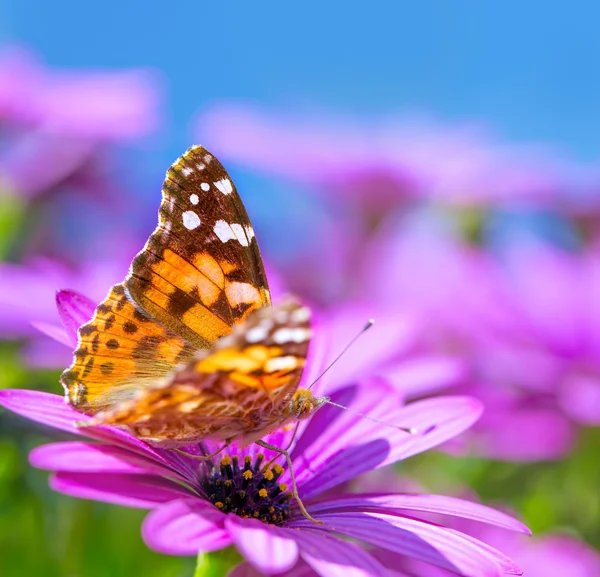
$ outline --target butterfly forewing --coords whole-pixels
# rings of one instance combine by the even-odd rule
[[[155,319],[199,348],[207,348],[220,337],[229,333],[233,325],[243,320],[249,312],[270,303],[267,281],[254,232],[242,202],[228,174],[219,161],[201,146],[193,146],[168,169],[163,188],[163,197],[159,212],[159,224],[144,248],[134,260],[125,283],[129,296]]]

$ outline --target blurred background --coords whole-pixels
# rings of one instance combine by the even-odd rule
[[[70,362],[71,350],[51,338],[56,332],[55,290],[71,287],[99,302],[111,284],[122,280],[131,259],[154,228],[164,170],[192,143],[202,143],[226,164],[245,201],[273,279],[325,314],[345,318],[347,341],[370,315],[402,329],[402,338],[377,368],[407,399],[457,391],[483,399],[487,411],[477,427],[443,451],[416,457],[385,476],[385,486],[410,481],[414,487],[477,499],[518,514],[534,531],[533,539],[508,541],[495,535],[482,536],[530,569],[527,575],[600,575],[600,468],[600,155],[597,5],[589,0],[574,1],[568,9],[536,0],[524,4],[511,0],[496,6],[473,1],[401,3],[381,0],[358,6],[309,0],[294,6],[268,0],[260,3],[205,2],[153,3],[131,1],[90,3],[2,0],[0,10],[0,386],[43,389],[60,394],[57,376]],[[47,488],[47,473],[29,467],[26,454],[51,434],[5,412],[0,415],[0,566],[2,575],[91,576],[191,576],[195,561],[150,553],[140,539],[142,512],[62,497]],[[216,558],[214,575],[224,572]]]

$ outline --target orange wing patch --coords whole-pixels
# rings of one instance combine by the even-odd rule
[[[193,349],[183,340],[141,313],[128,301],[122,283],[111,288],[108,297],[97,307],[93,319],[79,329],[77,346],[72,364],[60,377],[71,405],[87,413],[95,413],[131,396],[141,387],[164,379],[178,363],[187,361],[193,356]]]

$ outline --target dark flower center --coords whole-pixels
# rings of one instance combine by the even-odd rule
[[[263,465],[264,455],[258,454],[253,464],[251,456],[246,456],[241,467],[238,456],[231,457],[227,454],[218,465],[214,462],[207,462],[205,474],[200,480],[200,484],[208,499],[218,508],[225,513],[233,513],[245,518],[256,518],[266,523],[279,525],[284,523],[290,516],[290,504],[292,497],[285,483],[277,483],[284,469],[276,463],[268,469]]]

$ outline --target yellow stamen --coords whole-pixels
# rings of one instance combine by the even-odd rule
[[[231,464],[231,458],[228,456],[230,455],[226,455],[222,458],[221,462],[221,466],[227,466]]]
[[[249,480],[253,478],[253,473],[249,470],[245,471],[244,470],[243,476],[245,480]]]
[[[283,472],[283,468],[282,466],[278,464],[274,464],[272,468],[275,473],[279,475]]]
[[[272,471],[270,470],[266,470],[268,471],[265,471],[263,476],[267,481],[271,481],[274,477],[274,475]]]
[[[288,489],[288,485],[286,483],[282,483],[278,485],[278,486],[281,492],[285,492]]]
[[[215,506],[220,509],[221,509],[225,506],[224,505],[222,502],[218,501],[219,502],[215,502]]]
[[[258,495],[263,498],[266,498],[268,495],[268,491],[264,488],[263,488],[259,490]]]

